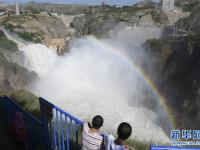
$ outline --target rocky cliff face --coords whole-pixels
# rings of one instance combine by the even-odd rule
[[[1,63],[0,70],[0,91],[4,93],[9,93],[13,91],[14,90],[18,90],[26,88],[29,84],[32,79],[34,78],[34,74],[27,71],[26,69],[19,66],[18,65],[7,61],[3,55],[4,54],[0,54],[0,65]]]
[[[166,24],[168,20],[166,16],[160,12],[150,8],[126,7],[128,8],[117,8],[109,6],[100,6],[102,7],[93,8],[93,9],[90,13],[80,17],[75,17],[71,25],[75,30],[77,35],[79,36],[83,35],[94,34],[98,36],[105,33],[108,33],[109,30],[114,28],[117,24],[124,22],[132,25],[132,26],[136,25],[145,27],[145,26],[149,27],[162,26]]]
[[[199,29],[200,23],[200,14],[199,16],[200,12],[200,6],[198,7],[193,9],[193,11],[190,15],[190,16],[184,19],[179,20],[176,24],[177,28],[184,30],[188,32],[200,33],[200,27]]]
[[[198,8],[200,4],[200,0],[175,0],[175,5],[178,7],[183,7],[181,8],[185,11],[189,11],[189,12],[193,11],[194,8]]]
[[[10,56],[11,54],[16,53],[17,49],[16,45],[12,42],[6,39],[6,38],[2,32],[0,32],[0,41],[1,39],[0,46],[0,87],[0,94],[9,94],[14,90],[18,90],[27,88],[28,84],[29,86],[30,81],[36,77],[36,74],[32,72],[30,72],[24,68],[19,66],[16,64],[7,60],[6,58]]]
[[[41,40],[45,39],[46,35],[47,36],[51,38],[61,38],[66,37],[67,33],[66,32],[65,26],[60,18],[52,16],[46,15],[35,15],[31,14],[33,15],[25,15],[17,16],[13,15],[5,17],[1,19],[1,24],[11,31],[19,34],[20,35],[25,35],[25,39],[27,36],[27,38],[29,37],[24,34],[27,33],[27,35],[38,37]]]
[[[199,59],[200,55],[199,51],[200,47],[200,38],[199,34],[194,36],[182,38],[179,39],[179,38],[170,45],[172,49],[173,53],[169,58],[168,62],[167,62],[164,70],[164,74],[166,71],[166,73],[170,70],[171,73],[169,74],[167,79],[165,83],[169,85],[171,85],[171,90],[168,91],[168,95],[172,95],[172,100],[171,102],[174,107],[177,110],[192,120],[194,126],[198,127],[200,123],[198,119],[200,111],[199,103],[199,99],[200,75],[199,71],[200,67],[200,63]]]
[[[200,59],[199,61],[200,53],[200,35],[197,27],[200,22],[199,15],[198,11],[194,11],[188,18],[180,20],[187,26],[188,19],[194,23],[189,30],[193,32],[188,32],[188,36],[178,37],[167,37],[157,40],[148,40],[145,45],[147,49],[154,55],[153,59],[158,59],[157,63],[153,64],[161,68],[158,73],[159,75],[159,79],[164,82],[157,82],[166,97],[167,97],[169,106],[171,107],[174,113],[176,122],[178,127],[189,128],[195,128],[199,127],[200,123],[200,72],[199,73],[200,67]],[[185,30],[189,31],[186,27]]]

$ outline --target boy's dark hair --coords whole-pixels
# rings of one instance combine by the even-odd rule
[[[92,121],[92,127],[96,129],[98,129],[103,125],[103,121],[104,121],[102,117],[103,116],[98,115],[94,117]]]
[[[125,122],[121,122],[123,123],[119,123],[121,124],[119,125],[117,130],[118,138],[122,140],[124,140],[128,139],[128,138],[131,134],[132,133],[132,129],[131,125]]]

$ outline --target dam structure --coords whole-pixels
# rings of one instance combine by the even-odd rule
[[[175,5],[175,0],[163,0],[162,3],[162,10],[167,16],[169,20],[169,25],[172,25],[176,23],[179,19],[188,17],[190,14],[190,12],[183,12],[182,9],[182,5],[181,8],[177,8]]]

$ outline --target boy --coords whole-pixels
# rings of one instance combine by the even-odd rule
[[[128,148],[125,144],[125,140],[127,140],[130,136],[132,132],[132,128],[131,125],[125,122],[122,122],[118,127],[117,131],[117,135],[118,135],[117,139],[114,138],[114,136],[107,134],[104,136],[104,141],[106,149],[107,150],[131,150],[129,149],[133,150],[133,148]]]
[[[82,150],[100,150],[100,149],[102,142],[103,137],[100,134],[99,130],[100,128],[103,124],[103,118],[99,115],[95,116],[92,120],[92,126],[87,122],[84,123],[82,135]]]

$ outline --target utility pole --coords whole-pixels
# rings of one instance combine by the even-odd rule
[[[183,1],[181,0],[181,12],[183,12]]]
[[[155,1],[156,3],[156,11],[158,8],[158,1],[157,0]]]

